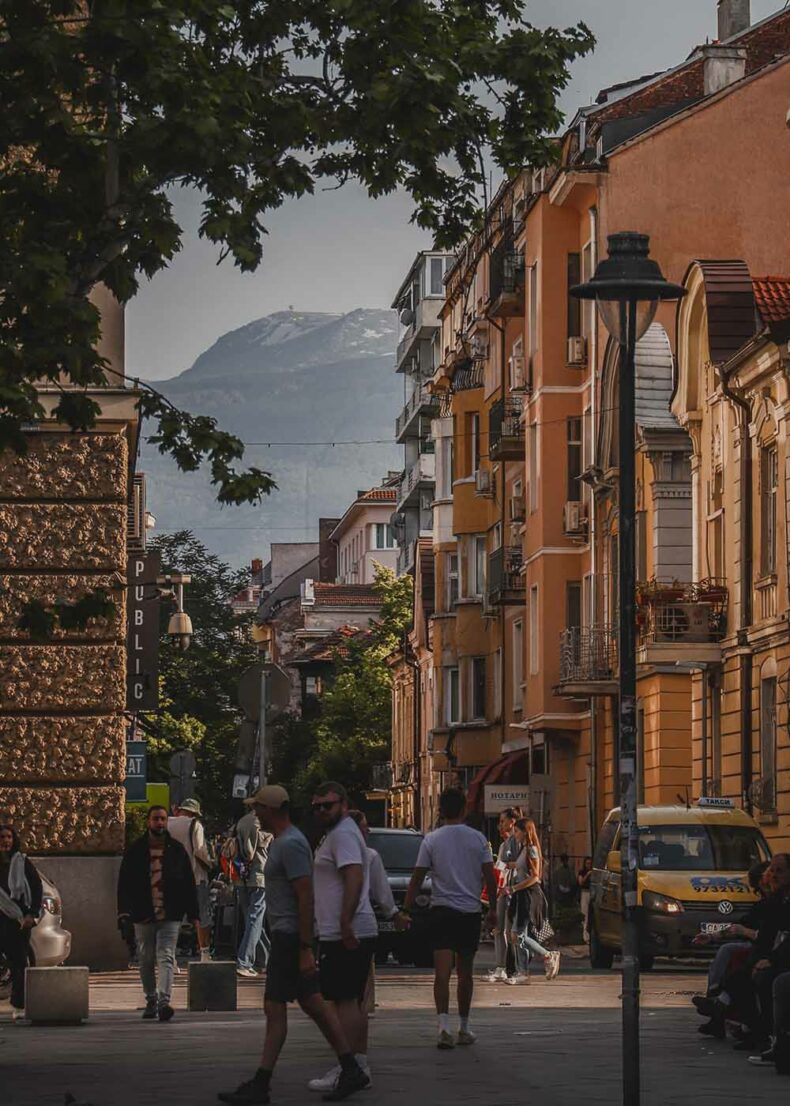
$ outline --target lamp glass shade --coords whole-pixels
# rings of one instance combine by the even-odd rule
[[[636,310],[636,340],[639,341],[647,331],[654,320],[658,305],[658,299],[645,299],[627,303],[625,312],[622,311],[622,300],[613,299],[597,298],[596,303],[603,322],[607,330],[615,340],[624,345],[627,339],[627,329],[628,311]],[[625,333],[623,329],[624,321],[626,325]]]

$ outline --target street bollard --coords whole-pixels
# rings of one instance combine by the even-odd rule
[[[205,961],[189,963],[188,971],[188,1011],[235,1011],[237,1007],[237,982],[235,961]]]
[[[35,1025],[78,1025],[89,1017],[89,971],[87,967],[61,967],[30,967],[26,969],[25,984],[26,1017]]]

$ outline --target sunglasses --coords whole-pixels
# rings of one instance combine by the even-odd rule
[[[341,800],[331,800],[320,802],[315,802],[311,804],[311,809],[314,813],[321,812],[327,812],[331,810],[333,806],[338,804]]]

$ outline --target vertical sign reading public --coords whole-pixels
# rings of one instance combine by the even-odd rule
[[[130,553],[128,565],[128,628],[127,651],[127,709],[131,711],[158,709],[158,664],[160,604],[157,597],[156,581],[160,571],[160,554],[156,552]]]

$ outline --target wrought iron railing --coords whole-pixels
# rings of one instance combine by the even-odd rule
[[[489,451],[496,451],[503,439],[507,439],[524,441],[524,427],[522,423],[523,403],[521,399],[517,397],[497,400],[491,407],[489,415]]]
[[[522,571],[523,567],[523,554],[520,547],[501,547],[490,554],[488,564],[488,593],[491,601],[496,602],[506,592],[525,593],[525,579]]]
[[[484,366],[483,362],[466,359],[458,364],[452,379],[452,388],[455,393],[484,386]]]
[[[616,677],[617,669],[617,635],[614,623],[587,627],[570,627],[562,631],[560,651],[560,683],[570,683],[610,681]]]
[[[504,294],[514,294],[523,286],[524,276],[524,255],[514,248],[513,239],[506,235],[492,252],[490,266],[489,291],[491,302],[495,303]]]
[[[652,580],[637,586],[637,621],[640,644],[715,643],[725,636],[727,624],[728,590],[725,579],[706,578],[700,581],[689,583]]]
[[[421,385],[414,393],[396,420],[396,437],[400,436],[408,424],[419,411],[429,417],[436,417],[439,412],[439,398],[431,394],[425,387]]]

